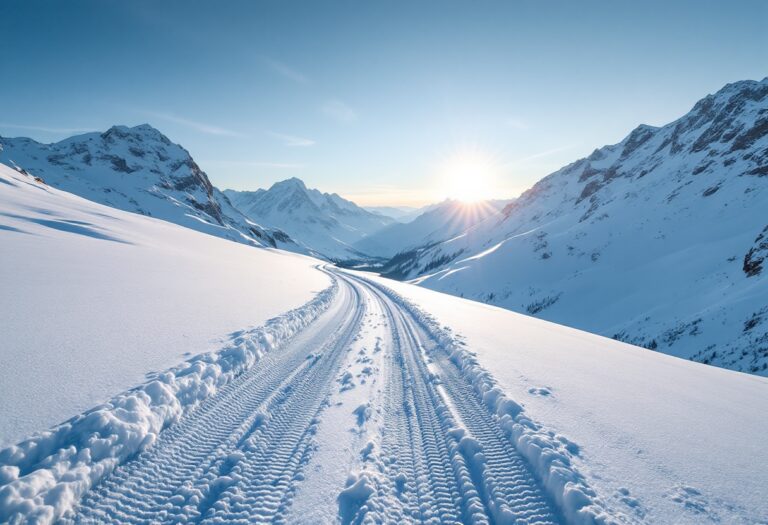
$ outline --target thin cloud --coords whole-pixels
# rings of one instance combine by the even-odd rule
[[[267,133],[274,138],[281,140],[285,146],[296,147],[307,147],[315,145],[316,143],[314,140],[307,138],[270,131]]]
[[[261,59],[268,67],[278,74],[295,82],[304,84],[308,83],[308,78],[303,74],[295,69],[280,61],[265,57]]]
[[[145,112],[147,115],[170,122],[181,125],[205,134],[220,136],[243,137],[243,134],[228,129],[209,124],[191,120],[174,115],[165,113]]]
[[[542,152],[518,159],[506,164],[506,167],[522,165],[534,160],[550,156],[573,148],[573,145],[569,145],[547,150]]]
[[[62,134],[85,133],[95,131],[94,129],[76,128],[63,128],[44,126],[29,125],[11,124],[13,123],[0,122],[0,127],[5,128],[34,131],[57,134]]]
[[[230,161],[224,160],[222,161],[205,161],[200,163],[206,165],[222,167],[260,168],[281,169],[289,170],[294,169],[303,169],[306,165],[300,163],[284,162],[258,161]]]
[[[321,105],[321,111],[327,116],[340,122],[347,123],[357,120],[358,116],[356,112],[351,107],[339,100],[330,100]]]

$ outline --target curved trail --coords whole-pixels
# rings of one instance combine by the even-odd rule
[[[332,402],[343,406],[344,388],[335,391],[354,344],[365,336],[372,310],[385,320],[373,326],[382,331],[378,395],[369,401],[379,424],[367,427],[376,448],[372,454],[341,450],[358,474],[357,483],[348,488],[341,483],[318,499],[334,506],[335,521],[342,523],[561,523],[562,519],[478,395],[420,324],[379,286],[351,274],[333,270],[340,289],[330,308],[283,348],[264,356],[260,362],[164,432],[153,446],[124,465],[86,495],[66,521],[76,523],[120,522],[125,523],[241,523],[328,522],[312,516],[291,514],[291,505],[306,475],[313,467],[313,454],[318,448],[335,446],[318,440],[318,428],[326,423],[322,416]]]

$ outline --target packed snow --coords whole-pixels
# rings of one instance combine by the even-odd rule
[[[305,303],[331,283],[327,277],[313,268],[319,261],[289,253],[248,247],[161,221],[99,205],[41,183],[6,166],[0,165],[0,309],[3,313],[0,394],[0,444],[8,445],[36,431],[46,429],[107,400],[113,395],[145,380],[146,374],[167,369],[188,357],[226,346],[235,332],[249,329]]]

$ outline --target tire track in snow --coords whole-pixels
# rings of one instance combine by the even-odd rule
[[[269,423],[255,435],[244,443],[243,450],[245,458],[239,466],[238,481],[226,489],[205,517],[203,523],[247,523],[260,522],[283,523],[297,484],[302,478],[300,470],[307,463],[311,449],[311,440],[329,391],[341,368],[344,356],[349,346],[358,335],[365,312],[357,289],[352,287],[354,295],[352,317],[337,339],[327,342],[325,350],[329,355],[319,362],[317,368],[280,394],[269,407]]]
[[[264,429],[271,428],[285,419],[286,409],[298,404],[293,401],[297,392],[310,393],[314,403],[319,406],[322,402],[322,382],[328,383],[334,378],[342,349],[357,332],[362,316],[356,289],[347,285],[339,294],[336,308],[314,323],[283,350],[269,354],[257,365],[229,385],[178,423],[161,434],[158,443],[121,468],[84,498],[71,521],[80,523],[114,521],[130,523],[199,521],[240,478],[239,474],[247,465],[245,449],[264,436]],[[278,434],[280,440],[287,441],[286,436]],[[318,389],[307,389],[308,383]],[[295,432],[290,437],[303,437]],[[315,406],[311,411],[313,417],[317,410]],[[270,408],[279,413],[269,414]],[[310,352],[317,347],[321,352]],[[276,436],[274,432],[265,437]]]
[[[392,312],[390,305],[374,294],[387,315],[392,337],[389,382],[385,412],[388,419],[382,439],[382,453],[390,481],[387,488],[390,494],[394,494],[399,505],[384,504],[384,521],[391,522],[404,518],[411,520],[447,523],[460,521],[462,513],[460,496],[456,485],[454,469],[450,461],[450,442],[440,420],[436,406],[426,397],[422,378],[415,374],[400,321]]]
[[[362,508],[356,520],[397,521],[403,517],[410,521],[443,523],[461,521],[467,523],[529,523],[552,524],[561,521],[522,457],[504,435],[495,416],[489,412],[476,393],[449,360],[441,358],[438,362],[441,380],[428,369],[425,347],[434,347],[434,342],[403,309],[398,307],[381,288],[361,279],[355,280],[371,290],[387,312],[393,336],[393,359],[388,392],[393,395],[387,408],[389,417],[397,419],[384,428],[395,428],[399,439],[382,436],[382,455],[385,465],[385,478],[389,478]],[[402,394],[402,408],[398,409],[398,393]],[[415,497],[409,500],[403,493],[407,490]]]
[[[341,523],[557,523],[561,521],[524,461],[473,388],[441,351],[430,352],[436,344],[418,322],[379,286],[348,274],[336,272],[341,287],[334,306],[280,351],[269,355],[162,434],[155,445],[116,471],[84,498],[75,515],[66,518],[73,522],[169,523],[174,522],[233,523],[284,523],[294,495],[315,447],[314,435],[331,390],[342,367],[347,348],[361,333],[367,303],[373,303],[385,314],[390,340],[386,353],[382,435],[376,461],[366,461],[358,486],[338,487],[339,516]]]

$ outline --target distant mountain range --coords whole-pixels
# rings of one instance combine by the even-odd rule
[[[472,220],[456,221],[452,219],[451,205],[445,203],[419,208],[385,208],[369,211],[339,196],[308,188],[300,179],[294,178],[276,183],[270,188],[253,191],[218,190],[183,147],[173,143],[157,129],[145,124],[133,127],[115,126],[102,133],[95,132],[76,136],[51,144],[43,144],[28,138],[0,138],[0,161],[36,176],[53,186],[105,205],[158,218],[221,237],[248,244],[285,249],[339,262],[383,260],[400,250],[393,243],[400,242],[402,246],[421,245],[432,239],[445,240],[445,236],[470,225]],[[431,219],[414,220],[425,211],[432,211]],[[381,236],[366,243],[360,242],[380,232]]]
[[[428,245],[448,240],[465,232],[469,229],[495,215],[512,201],[506,200],[483,201],[476,203],[465,203],[454,200],[447,200],[440,203],[423,208],[423,212],[408,222],[398,222],[371,234],[357,242],[354,246],[363,253],[378,257],[392,258],[397,254]]]
[[[389,274],[426,287],[508,308],[685,358],[768,376],[768,142],[768,79],[733,83],[699,101],[688,114],[663,127],[639,126],[618,144],[604,147],[544,178],[498,214],[461,235],[402,254],[385,267]]]
[[[389,217],[398,222],[405,223],[410,222],[429,209],[431,205],[419,207],[405,206],[369,206],[364,208],[371,212]]]
[[[134,127],[115,126],[102,133],[91,133],[75,136],[53,144],[43,144],[27,138],[0,138],[0,162],[16,167],[42,179],[48,184],[105,205],[158,218],[210,234],[247,244],[307,252],[280,229],[263,227],[239,212],[220,191],[213,186],[207,176],[194,161],[187,150],[172,142],[155,128],[145,124]]]
[[[354,247],[355,243],[369,235],[395,222],[392,218],[365,210],[354,203],[335,194],[323,193],[315,189],[309,189],[299,178],[292,178],[275,184],[267,190],[245,191],[225,190],[224,193],[241,212],[259,223],[277,225],[314,255],[340,261],[354,259],[365,259],[368,255]]]

